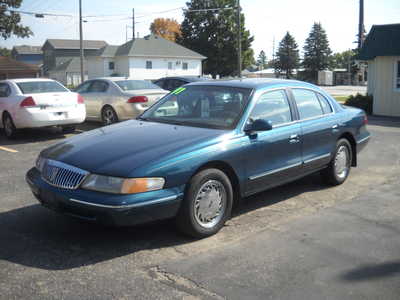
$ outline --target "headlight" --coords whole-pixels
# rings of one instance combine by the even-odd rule
[[[122,178],[106,176],[92,174],[88,176],[86,180],[82,183],[82,188],[85,189],[103,192],[109,193],[122,194],[132,194],[158,190],[163,188],[165,182],[164,178]]]
[[[46,159],[42,157],[41,158],[40,154],[36,160],[36,161],[35,165],[38,170],[42,173],[44,165],[45,165]]]

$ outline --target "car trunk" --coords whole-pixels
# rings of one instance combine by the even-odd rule
[[[23,96],[28,97],[32,97],[36,105],[46,109],[52,109],[52,108],[56,109],[65,107],[69,107],[74,105],[77,104],[77,96],[75,93],[67,92],[58,92],[54,93],[44,93],[26,94]]]
[[[152,105],[169,92],[167,91],[166,91],[158,89],[144,89],[140,90],[133,90],[124,92],[125,95],[129,98],[136,96],[146,96],[148,99],[147,106],[151,106]]]

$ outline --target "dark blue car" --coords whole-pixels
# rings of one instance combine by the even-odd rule
[[[341,106],[320,88],[304,82],[283,80],[235,80],[193,83],[174,90],[145,112],[140,118],[86,132],[63,141],[42,151],[34,167],[28,171],[26,178],[34,194],[43,205],[58,212],[83,219],[118,225],[128,225],[175,217],[179,230],[196,237],[205,237],[218,232],[230,216],[233,204],[239,199],[294,180],[318,171],[328,183],[335,185],[343,183],[349,175],[350,168],[357,165],[357,154],[368,142],[370,135],[366,128],[367,119],[363,110]]]

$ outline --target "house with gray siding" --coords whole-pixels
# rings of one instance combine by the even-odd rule
[[[40,46],[33,46],[23,45],[19,46],[14,46],[11,52],[11,57],[17,61],[29,64],[37,65],[41,65],[43,61],[43,54]]]
[[[79,40],[65,39],[48,39],[42,47],[43,55],[43,69],[44,75],[53,78],[55,73],[58,77],[53,79],[59,80],[65,84],[69,84],[76,83],[76,72],[80,73],[80,65],[77,71],[77,63],[80,58],[80,44]],[[83,40],[84,56],[84,73],[87,74],[87,64],[86,57],[96,54],[98,50],[108,45],[105,41],[97,40]],[[65,74],[59,74],[63,72]]]

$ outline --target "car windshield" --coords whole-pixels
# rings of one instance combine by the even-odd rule
[[[231,129],[235,127],[241,116],[249,100],[251,89],[239,88],[220,86],[203,86],[198,85],[194,86],[180,87],[169,94],[143,114],[140,119],[151,121],[183,125],[223,129]]]
[[[120,80],[114,82],[124,91],[136,90],[149,89],[160,89],[160,87],[154,84],[149,81],[143,80]]]
[[[68,89],[67,89],[59,83],[54,81],[32,81],[30,82],[18,82],[17,85],[23,94],[47,93],[60,92],[68,92]]]

